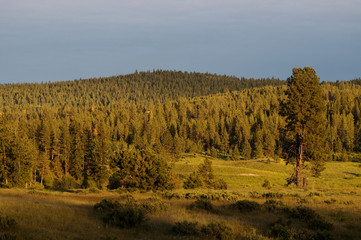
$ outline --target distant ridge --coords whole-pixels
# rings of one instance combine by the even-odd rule
[[[54,106],[106,106],[115,101],[122,101],[126,103],[148,104],[183,98],[189,98],[202,96],[229,91],[239,90],[250,88],[268,86],[277,86],[285,84],[285,81],[273,78],[254,79],[238,78],[233,76],[219,75],[207,73],[173,71],[153,70],[155,71],[137,72],[131,74],[82,80],[42,83],[34,83],[12,84],[0,85],[0,103],[2,107],[14,107],[21,106],[22,108],[47,105]]]

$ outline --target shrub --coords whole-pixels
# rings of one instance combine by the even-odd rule
[[[332,204],[337,202],[337,200],[332,198],[329,200],[328,200],[323,201],[327,204]]]
[[[4,188],[8,189],[11,188],[11,184],[8,184],[0,183],[0,188]]]
[[[146,214],[144,209],[134,206],[126,205],[122,205],[122,206],[111,211],[104,217],[103,216],[103,221],[106,223],[116,226],[120,228],[130,228],[138,226],[144,222],[145,222],[146,218]]]
[[[16,240],[17,238],[16,234],[8,233],[1,233],[0,236],[0,240]]]
[[[314,235],[316,235],[311,232],[306,230],[301,230],[303,231],[299,231],[294,234],[293,239],[298,240],[315,240]]]
[[[332,230],[333,226],[332,224],[326,221],[317,213],[312,209],[311,208],[299,206],[295,208],[290,211],[290,217],[302,220],[306,222],[309,229],[316,230]]]
[[[277,239],[284,240],[333,240],[334,238],[329,233],[325,232],[311,232],[307,230],[304,230],[298,231],[293,227],[291,226],[291,222],[289,221],[285,223],[280,218],[278,221],[272,224],[269,230],[269,233],[271,237],[276,237]]]
[[[236,192],[228,193],[230,192],[225,192],[221,191],[223,192],[217,192],[199,193],[191,192],[179,194],[180,193],[166,192],[163,195],[164,198],[170,199],[174,198],[175,199],[200,199],[198,198],[213,200],[215,200],[236,201],[244,197],[244,195],[240,193]]]
[[[334,240],[335,238],[328,232],[316,232],[313,237],[314,240]]]
[[[122,205],[117,201],[113,201],[104,199],[100,202],[94,205],[94,210],[100,213],[104,213],[109,212],[120,207]]]
[[[69,175],[65,175],[67,176],[64,176],[55,183],[55,187],[60,189],[67,190],[73,189],[78,187],[78,184],[76,180],[73,176]]]
[[[183,187],[186,189],[191,189],[198,188],[203,186],[203,183],[201,179],[200,175],[194,172],[184,181]]]
[[[109,178],[109,182],[108,187],[110,189],[115,189],[120,188],[123,186],[121,185],[122,179],[122,175],[121,177],[120,173],[116,173],[112,174]]]
[[[333,225],[330,223],[326,221],[322,218],[318,217],[319,218],[311,219],[307,224],[308,228],[314,230],[331,230],[333,229]]]
[[[301,206],[297,206],[299,207],[294,208],[291,210],[290,211],[290,217],[302,220],[307,221],[320,217],[314,210],[308,207]]]
[[[225,240],[230,239],[234,239],[234,237],[232,229],[224,223],[222,222],[212,222],[207,225],[202,227],[201,229],[201,233],[204,239],[208,238],[209,239]]]
[[[275,237],[282,240],[289,240],[294,239],[294,235],[296,234],[295,230],[291,227],[291,222],[285,223],[280,219],[279,220],[271,225],[270,230],[270,235],[273,237]]]
[[[215,189],[227,189],[227,185],[225,181],[221,179],[216,179],[213,172],[212,163],[209,159],[205,159],[203,163],[198,166],[198,170],[190,174],[188,178],[184,181],[183,187],[186,189],[192,189],[204,186],[208,188]]]
[[[270,239],[262,235],[257,233],[256,229],[253,228],[252,227],[248,233],[247,232],[245,237],[244,240],[267,240]]]
[[[253,191],[249,193],[250,197],[253,198],[260,198],[261,197],[260,193],[257,192],[257,191]]]
[[[103,200],[99,203],[95,204],[94,208],[96,212],[100,214],[104,223],[110,224],[116,226],[120,228],[128,228],[135,227],[145,222],[146,218],[146,211],[142,208],[133,203],[122,204],[117,201]]]
[[[162,200],[155,198],[150,198],[145,202],[141,203],[140,208],[142,208],[146,213],[153,214],[163,212],[168,210],[169,206],[168,204],[163,202]]]
[[[267,200],[263,205],[267,211],[268,210],[270,212],[277,212],[277,211],[285,209],[285,206],[283,202],[281,201],[271,200]]]
[[[7,217],[9,216],[2,217],[4,216],[0,216],[0,231],[6,231],[15,229],[15,228],[17,224],[15,220],[11,218]]]
[[[354,201],[352,200],[347,200],[349,201],[344,201],[343,204],[346,205],[353,205],[354,203]]]
[[[262,197],[267,198],[276,198],[281,199],[283,198],[283,194],[281,193],[273,192],[270,192],[262,194]]]
[[[200,227],[198,226],[198,222],[194,222],[182,221],[184,222],[179,222],[175,223],[175,226],[173,226],[172,230],[174,234],[180,235],[187,236],[191,235],[196,236],[200,235],[201,231]]]
[[[129,188],[135,188],[149,190],[157,190],[172,189],[174,184],[171,184],[171,172],[167,162],[155,155],[145,150],[132,150],[130,151],[124,151],[114,157],[113,161],[115,166],[118,170],[111,175],[109,179],[109,183],[108,188],[113,189],[122,187]]]
[[[214,208],[210,200],[206,199],[199,199],[197,200],[188,207],[191,209],[200,209],[208,211],[213,211],[214,209]]]
[[[247,212],[258,210],[261,208],[261,205],[258,203],[254,201],[245,200],[242,200],[238,201],[233,205],[239,209],[239,211],[244,212],[246,211]]]
[[[197,222],[192,222],[184,221],[182,222],[178,222],[173,226],[172,230],[174,234],[185,236],[194,236],[199,237],[202,239],[214,239],[221,240],[234,239],[234,237],[232,229],[224,223],[222,222],[214,222],[207,224],[209,225],[204,225],[200,227]]]
[[[216,179],[218,180],[214,180],[212,184],[213,189],[227,189],[228,187],[226,182],[222,179]]]
[[[310,197],[316,196],[321,197],[323,196],[323,194],[318,192],[311,192],[307,195]]]
[[[212,146],[211,151],[211,153],[210,153],[212,157],[216,158],[218,156],[218,152],[216,148]]]
[[[54,188],[55,186],[55,182],[53,177],[47,176],[49,177],[45,177],[43,181],[44,188],[48,189],[50,188]]]
[[[271,184],[269,180],[267,179],[265,179],[263,185],[262,183],[262,187],[269,189],[271,188]]]

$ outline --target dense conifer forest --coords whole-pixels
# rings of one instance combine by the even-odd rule
[[[285,151],[289,137],[284,130],[286,126],[285,118],[280,115],[280,105],[285,100],[286,82],[278,79],[248,79],[208,74],[156,70],[152,72],[137,72],[130,75],[52,83],[10,84],[0,86],[0,152],[1,158],[0,181],[3,186],[15,186],[24,187],[40,185],[51,188],[97,187],[104,188],[111,186],[155,189],[174,188],[169,179],[176,178],[172,173],[168,163],[182,154],[202,152],[225,159],[234,160],[257,158],[286,158],[292,162]],[[361,152],[361,86],[358,79],[350,82],[322,83],[323,97],[326,103],[327,135],[327,146],[325,150],[329,160],[345,161],[353,157],[353,152]],[[315,169],[314,174],[320,174],[321,166],[310,166]]]

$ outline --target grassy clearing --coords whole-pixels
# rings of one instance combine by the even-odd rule
[[[148,214],[149,219],[146,224],[134,229],[120,229],[103,223],[93,210],[93,205],[104,199],[117,200],[121,202],[127,201],[129,193],[114,191],[100,191],[93,193],[88,191],[68,192],[57,192],[44,190],[0,189],[0,215],[12,218],[17,222],[17,227],[10,232],[16,235],[18,239],[202,239],[204,235],[194,236],[185,236],[175,235],[172,229],[177,223],[185,221],[196,222],[203,228],[211,223],[218,222],[224,223],[233,230],[232,237],[238,239],[274,239],[276,235],[271,235],[271,228],[275,232],[286,229],[304,229],[306,224],[299,220],[292,219],[292,227],[280,224],[272,225],[280,219],[286,220],[290,218],[285,211],[268,212],[264,207],[251,212],[242,212],[233,206],[237,200],[247,200],[257,202],[262,206],[268,200],[281,201],[287,209],[291,209],[301,205],[311,208],[321,215],[324,220],[333,225],[333,229],[327,232],[335,239],[358,239],[361,234],[361,170],[360,163],[350,162],[330,162],[320,179],[312,177],[306,168],[305,173],[309,178],[310,187],[303,189],[299,189],[293,186],[285,187],[286,179],[293,171],[292,166],[287,166],[282,162],[270,161],[266,159],[245,161],[228,161],[211,158],[216,176],[222,178],[227,182],[229,190],[219,190],[197,189],[193,190],[177,189],[171,192],[144,193],[136,192],[130,193],[140,204],[150,198],[158,198],[170,207],[165,211]],[[194,171],[203,160],[205,156],[197,155],[186,155],[178,161],[172,163],[174,171],[179,174],[185,176]],[[200,197],[206,197],[219,200],[211,200],[212,211],[189,207]],[[270,190],[261,186],[267,178],[271,184]],[[312,233],[313,230],[306,230]]]

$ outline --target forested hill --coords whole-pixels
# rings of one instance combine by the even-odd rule
[[[284,130],[286,123],[284,117],[280,115],[280,105],[285,96],[286,86],[254,88],[220,93],[192,98],[182,98],[146,105],[141,103],[135,104],[122,101],[122,92],[131,95],[139,96],[147,93],[146,88],[133,86],[133,93],[128,93],[116,83],[118,78],[132,79],[140,75],[161,76],[174,74],[190,80],[198,78],[185,77],[188,73],[164,72],[142,73],[121,77],[49,84],[22,84],[1,86],[2,105],[8,106],[0,109],[0,185],[12,186],[43,185],[47,187],[58,187],[70,180],[78,186],[84,184],[83,187],[95,186],[101,188],[108,186],[111,175],[116,179],[123,179],[130,174],[119,175],[118,159],[128,159],[130,164],[133,159],[154,159],[146,155],[137,155],[137,151],[145,150],[165,158],[169,155],[177,157],[184,153],[193,153],[206,152],[214,156],[234,159],[269,158],[284,157],[288,147],[289,137]],[[326,140],[328,145],[325,151],[336,160],[347,160],[353,158],[353,153],[361,151],[361,86],[346,82],[339,86],[327,83],[322,85],[324,99],[326,103],[327,133]],[[175,92],[166,96],[159,89],[150,95],[149,99],[155,99],[158,93],[165,98],[184,96],[185,86],[178,93],[168,85],[169,92]],[[193,95],[211,91],[211,87],[206,86],[207,80],[200,81],[205,89],[194,90]],[[205,77],[219,79],[224,77],[211,75],[193,74],[201,79]],[[100,101],[96,96],[108,99],[109,105]],[[36,103],[43,105],[38,108],[29,106]],[[16,89],[21,96],[13,95]],[[142,101],[146,103],[147,97],[142,97]],[[21,101],[28,102],[24,108]],[[75,106],[63,107],[67,103]],[[220,84],[218,90],[227,84]],[[44,104],[50,101],[54,106]],[[76,101],[82,101],[80,107]],[[139,183],[132,182],[133,186]],[[131,181],[132,177],[126,178]]]
[[[187,98],[202,96],[218,93],[256,87],[269,86],[278,86],[286,83],[278,79],[271,78],[263,79],[253,79],[239,78],[222,75],[183,72],[177,71],[167,71],[157,70],[152,72],[136,72],[132,74],[100,78],[49,83],[13,84],[0,85],[0,107],[7,107],[24,109],[45,106],[54,106],[59,107],[70,106],[74,107],[79,106],[107,106],[115,102],[130,102],[138,104],[145,104],[163,102],[170,100],[175,100],[182,97]]]

